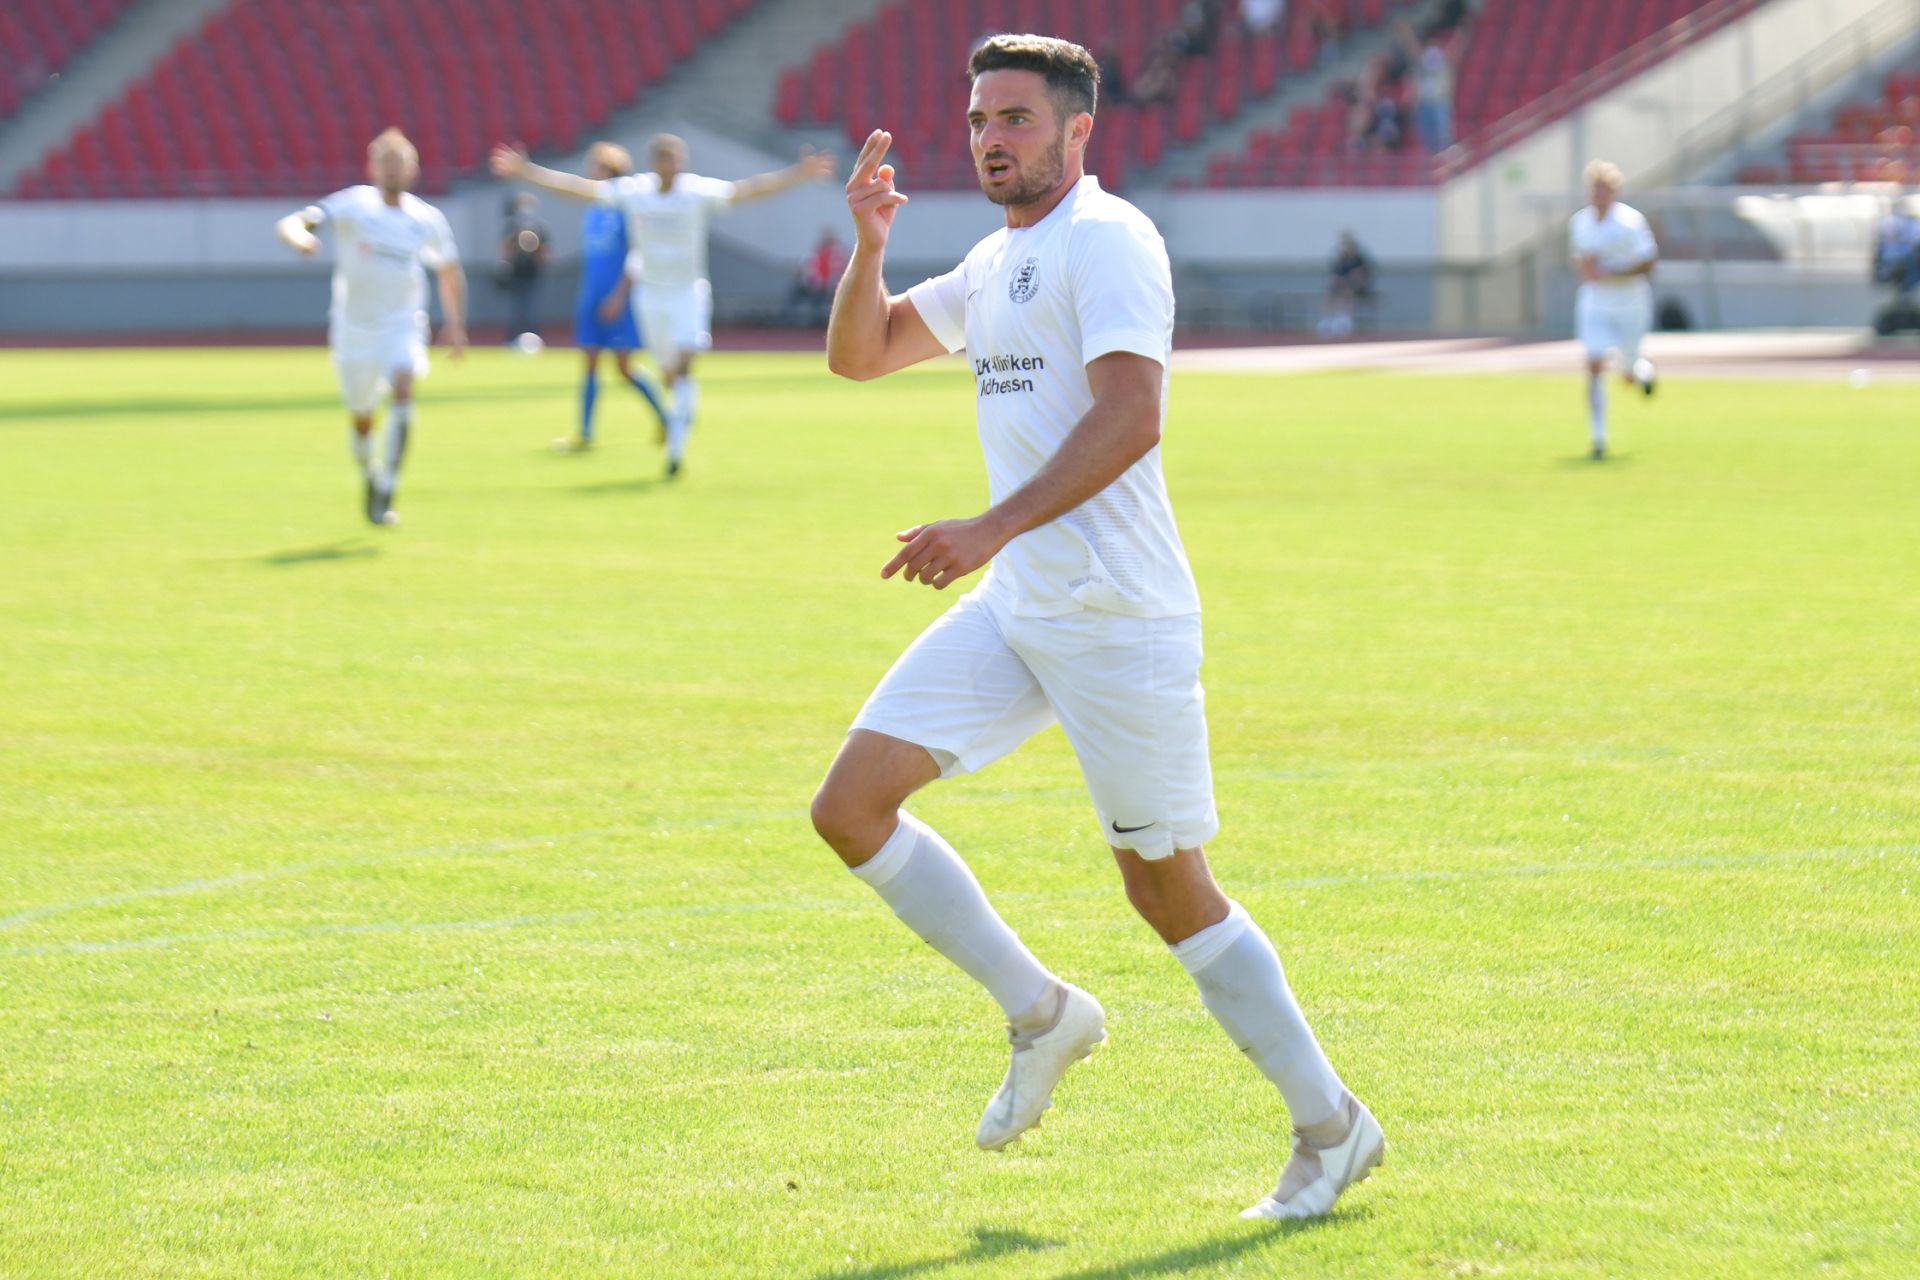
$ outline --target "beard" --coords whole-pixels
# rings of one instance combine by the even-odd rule
[[[998,191],[986,188],[984,170],[980,172],[983,192],[991,202],[1001,205],[1021,205],[1035,202],[1059,186],[1065,175],[1064,156],[1065,137],[1064,133],[1040,156],[1031,170],[1016,162],[1014,176],[1008,186]]]

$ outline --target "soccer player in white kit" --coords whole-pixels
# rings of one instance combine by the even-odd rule
[[[304,255],[312,255],[320,246],[313,229],[324,224],[333,227],[335,254],[328,344],[351,424],[350,445],[365,482],[365,514],[370,523],[397,524],[392,502],[413,419],[413,385],[427,374],[429,330],[423,267],[435,271],[443,313],[442,337],[457,360],[468,341],[464,325],[465,281],[453,235],[443,213],[407,190],[418,175],[418,153],[398,129],[388,128],[368,146],[370,184],[343,189],[276,223],[278,238]],[[390,394],[383,463],[374,460],[371,437],[374,413],[383,389]]]
[[[1337,1077],[1306,1023],[1267,935],[1210,877],[1202,846],[1217,832],[1202,694],[1199,600],[1166,492],[1159,454],[1175,310],[1169,262],[1153,222],[1082,172],[1097,99],[1098,66],[1085,48],[1046,36],[997,35],[969,60],[971,146],[981,186],[1007,219],[951,272],[889,297],[881,273],[892,221],[908,198],[894,187],[887,132],[870,135],[846,187],[858,244],[836,295],[827,339],[830,369],[862,381],[962,348],[969,357],[993,505],[977,517],[932,521],[896,535],[903,545],[880,573],[944,589],[992,560],[991,571],[908,648],[861,709],[812,803],[816,831],[914,932],[984,986],[1009,1018],[1011,1065],[978,1126],[978,1145],[999,1150],[1040,1120],[1062,1075],[1106,1038],[1099,1001],[1048,971],[994,911],[969,869],[943,837],[899,806],[928,782],[981,769],[1057,719],[1076,751],[1103,837],[1111,846],[1129,899],[1191,975],[1207,1009],[1280,1092],[1293,1120],[1292,1152],[1274,1191],[1242,1214],[1258,1218],[1316,1217],[1383,1158],[1382,1128]]]
[[[1652,293],[1649,276],[1658,259],[1657,247],[1646,217],[1617,198],[1624,181],[1620,169],[1610,163],[1596,159],[1586,167],[1591,205],[1574,214],[1570,223],[1570,252],[1581,279],[1576,298],[1576,330],[1587,364],[1591,457],[1599,462],[1607,455],[1607,399],[1605,373],[1609,353],[1618,352],[1622,379],[1651,397],[1657,380],[1653,362],[1640,355],[1639,347],[1652,322]]]
[[[626,217],[631,255],[638,264],[640,335],[674,397],[667,416],[667,475],[678,475],[699,398],[692,372],[693,357],[710,348],[711,287],[707,276],[708,229],[711,218],[742,202],[772,196],[801,183],[823,179],[833,174],[833,156],[804,150],[794,166],[736,181],[725,181],[687,172],[687,145],[675,135],[659,134],[650,141],[651,172],[597,181],[534,165],[518,147],[496,146],[491,164],[496,177],[518,178],[563,195],[605,203],[621,210]]]

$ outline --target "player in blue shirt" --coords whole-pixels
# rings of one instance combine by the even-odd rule
[[[641,345],[630,297],[630,283],[627,273],[628,241],[623,213],[611,206],[589,205],[583,219],[581,276],[574,317],[574,340],[586,359],[578,434],[556,441],[556,447],[571,452],[591,448],[601,348],[611,350],[620,375],[648,401],[659,421],[658,433],[665,435],[666,411],[656,386],[630,363],[632,354]],[[589,150],[587,173],[598,181],[631,173],[631,156],[622,146],[602,141]]]

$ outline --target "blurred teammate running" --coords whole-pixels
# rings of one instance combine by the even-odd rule
[[[466,285],[454,239],[444,214],[408,191],[419,170],[417,150],[400,130],[389,127],[368,148],[369,185],[350,186],[278,221],[275,230],[282,241],[306,256],[319,248],[315,227],[331,226],[335,253],[328,345],[351,422],[350,444],[365,481],[365,516],[374,525],[396,525],[392,503],[413,420],[413,385],[428,373],[425,267],[435,271],[443,312],[442,338],[456,359],[468,344],[464,320]],[[375,463],[371,440],[373,417],[383,390],[390,394],[383,462]]]

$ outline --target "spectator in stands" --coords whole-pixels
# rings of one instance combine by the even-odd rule
[[[1180,52],[1174,39],[1170,38],[1156,44],[1148,54],[1132,84],[1132,102],[1137,105],[1151,105],[1170,101],[1178,84]]]
[[[1415,83],[1415,123],[1422,147],[1429,153],[1439,153],[1453,144],[1452,105],[1456,54],[1449,51],[1444,35],[1439,29],[1430,31],[1424,41],[1417,40],[1411,24],[1400,18],[1395,25],[1395,31],[1412,67]]]
[[[1430,31],[1437,35],[1447,34],[1462,26],[1477,14],[1485,0],[1445,0],[1433,19]]]
[[[1204,56],[1212,52],[1217,39],[1219,19],[1219,0],[1188,0],[1181,8],[1179,26],[1175,34],[1175,40],[1180,52],[1188,56]]]
[[[1340,22],[1340,11],[1337,0],[1303,0],[1305,8],[1307,25],[1312,37],[1316,53],[1323,62],[1328,61],[1337,55],[1341,35]]]
[[[1285,16],[1285,0],[1241,0],[1240,12],[1241,20],[1247,31],[1256,36],[1279,30]]]
[[[538,281],[548,260],[548,232],[538,215],[538,198],[531,193],[521,192],[508,201],[506,226],[501,245],[500,282],[508,297],[507,337],[511,342],[523,334],[539,335],[535,303]]]
[[[824,326],[830,311],[833,294],[849,259],[848,251],[831,228],[824,228],[814,249],[807,257],[790,291],[787,307],[789,319],[798,324]]]
[[[1341,233],[1336,255],[1331,265],[1330,278],[1318,331],[1321,337],[1345,337],[1353,332],[1357,307],[1363,302],[1370,302],[1374,296],[1374,265],[1349,229]]]
[[[1115,105],[1124,105],[1131,101],[1123,73],[1122,59],[1118,50],[1110,46],[1095,56],[1099,71],[1099,94],[1102,102]]]
[[[1384,64],[1376,59],[1363,69],[1360,79],[1347,88],[1347,129],[1346,148],[1352,155],[1398,150],[1403,136],[1400,108],[1390,89],[1384,82]]]

